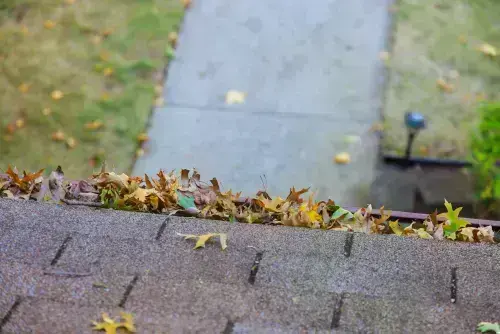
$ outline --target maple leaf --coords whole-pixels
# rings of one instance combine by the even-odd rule
[[[124,321],[118,322],[109,317],[108,313],[102,313],[102,322],[92,321],[94,331],[95,330],[104,330],[108,334],[116,334],[118,328],[123,328],[129,332],[134,333],[136,332],[136,329],[134,323],[132,314],[121,312],[120,315]]]
[[[273,199],[269,199],[264,196],[264,194],[261,194],[257,199],[257,203],[262,207],[269,211],[278,213],[283,211],[286,210],[285,204],[285,200],[278,196]]]
[[[462,210],[462,206],[453,210],[452,204],[445,199],[445,206],[448,212],[439,214],[438,217],[442,217],[448,220],[443,224],[443,228],[444,234],[447,238],[454,240],[456,239],[456,234],[461,228],[465,227],[470,224],[468,221],[459,218],[459,214]]]
[[[493,332],[497,334],[500,334],[500,327],[499,323],[484,322],[480,322],[477,327],[477,330],[483,333],[489,332]]]
[[[209,233],[201,235],[183,234],[177,233],[177,235],[184,237],[185,241],[186,240],[192,239],[197,241],[196,242],[194,249],[205,247],[206,242],[212,239],[213,238],[218,236],[221,246],[222,250],[225,250],[227,247],[227,234],[223,233]]]

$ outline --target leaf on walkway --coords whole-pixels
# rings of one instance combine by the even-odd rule
[[[117,329],[122,328],[127,331],[135,334],[136,330],[132,314],[127,313],[123,312],[119,312],[123,321],[118,322],[109,317],[108,313],[102,313],[102,322],[92,321],[93,326],[92,330],[104,331],[108,334],[117,334]]]
[[[245,99],[247,94],[243,92],[235,90],[230,90],[226,93],[225,102],[225,103],[229,105],[236,104],[241,104],[245,102]]]
[[[335,163],[340,164],[346,164],[350,163],[351,159],[349,153],[345,152],[343,152],[336,155],[335,155],[334,159]]]
[[[221,246],[222,250],[225,250],[227,247],[227,234],[223,233],[211,233],[200,235],[185,234],[177,233],[177,235],[184,237],[185,240],[196,240],[196,243],[194,249],[205,247],[206,242],[210,240],[215,237],[219,237],[219,239]]]
[[[482,333],[486,333],[488,332],[493,333],[500,334],[500,327],[499,323],[484,322],[480,322],[477,327],[477,330],[481,332]]]

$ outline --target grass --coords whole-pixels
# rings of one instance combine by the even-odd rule
[[[500,2],[496,0],[400,0],[396,8],[396,28],[394,44],[388,63],[390,76],[384,114],[385,127],[383,143],[384,153],[400,155],[404,154],[406,131],[403,125],[404,113],[408,110],[417,110],[423,113],[428,121],[428,128],[419,134],[414,145],[413,156],[428,156],[467,159],[470,155],[470,133],[478,126],[479,116],[476,110],[482,100],[498,100],[500,96],[500,57],[490,58],[476,49],[483,43],[488,43],[500,50]],[[437,87],[436,81],[441,78],[453,86],[453,91],[448,93]]]
[[[0,85],[2,92],[0,96],[0,166],[5,168],[9,164],[35,171],[44,165],[50,171],[58,165],[65,165],[65,174],[72,178],[88,176],[94,170],[94,164],[104,159],[112,166],[125,171],[129,171],[138,146],[137,136],[144,131],[155,98],[161,91],[161,72],[167,61],[166,53],[169,32],[177,31],[183,14],[183,8],[179,0],[42,0],[7,0],[0,5]],[[95,121],[103,123],[101,128],[92,130],[86,129],[85,124]],[[65,135],[60,141],[52,139],[53,133],[60,131]],[[53,91],[62,91],[62,99],[53,99]]]

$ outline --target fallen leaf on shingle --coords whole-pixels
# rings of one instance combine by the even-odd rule
[[[436,80],[436,82],[437,86],[443,91],[450,93],[454,91],[454,89],[453,85],[447,82],[442,78],[440,78]]]
[[[124,320],[120,322],[114,321],[116,320],[111,319],[107,313],[102,313],[102,322],[91,321],[94,326],[92,330],[104,331],[108,334],[117,334],[117,329],[122,328],[129,332],[134,333],[136,332],[135,324],[134,323],[132,314],[123,312],[120,312],[121,318]]]
[[[218,235],[222,250],[225,250],[227,247],[227,234],[223,233],[210,233],[202,235],[198,235],[184,234],[177,233],[177,235],[184,237],[185,240],[190,240],[188,239],[196,240],[196,243],[194,249],[205,247],[206,242],[207,242]]]
[[[57,141],[64,141],[65,137],[65,134],[60,130],[59,130],[55,132],[51,135],[52,140]]]
[[[491,57],[495,57],[498,55],[497,50],[494,46],[493,46],[489,44],[485,43],[483,44],[482,44],[477,47],[478,51],[479,51],[486,55]]]
[[[52,99],[55,100],[59,100],[63,98],[64,96],[63,92],[59,90],[54,90],[51,94]]]
[[[346,164],[350,163],[351,159],[349,153],[345,152],[344,152],[337,154],[334,158],[335,163],[340,164]]]
[[[44,23],[44,27],[47,29],[51,29],[55,27],[56,23],[54,21],[50,20],[46,20]]]
[[[31,85],[26,83],[22,83],[18,86],[18,90],[22,93],[24,94],[28,92],[30,88]]]
[[[225,100],[226,104],[232,105],[233,104],[241,104],[245,102],[245,99],[247,94],[243,92],[235,90],[229,90],[226,94]]]
[[[99,121],[100,120],[97,120],[87,123],[84,125],[85,129],[90,130],[95,130],[99,129],[104,125],[103,122]]]

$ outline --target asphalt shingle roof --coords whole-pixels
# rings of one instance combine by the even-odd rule
[[[301,333],[305,332],[374,333],[423,332],[456,333],[473,332],[479,321],[500,321],[500,250],[497,245],[487,245],[432,241],[399,237],[222,222],[149,214],[14,201],[2,199],[0,203],[0,331],[7,333],[86,333],[91,331],[90,320],[97,320],[103,311],[116,316],[123,309],[134,314],[139,333]],[[223,252],[217,243],[207,245],[206,249],[192,250],[193,243],[177,236],[176,232],[194,234],[221,232],[228,233],[228,248]]]

